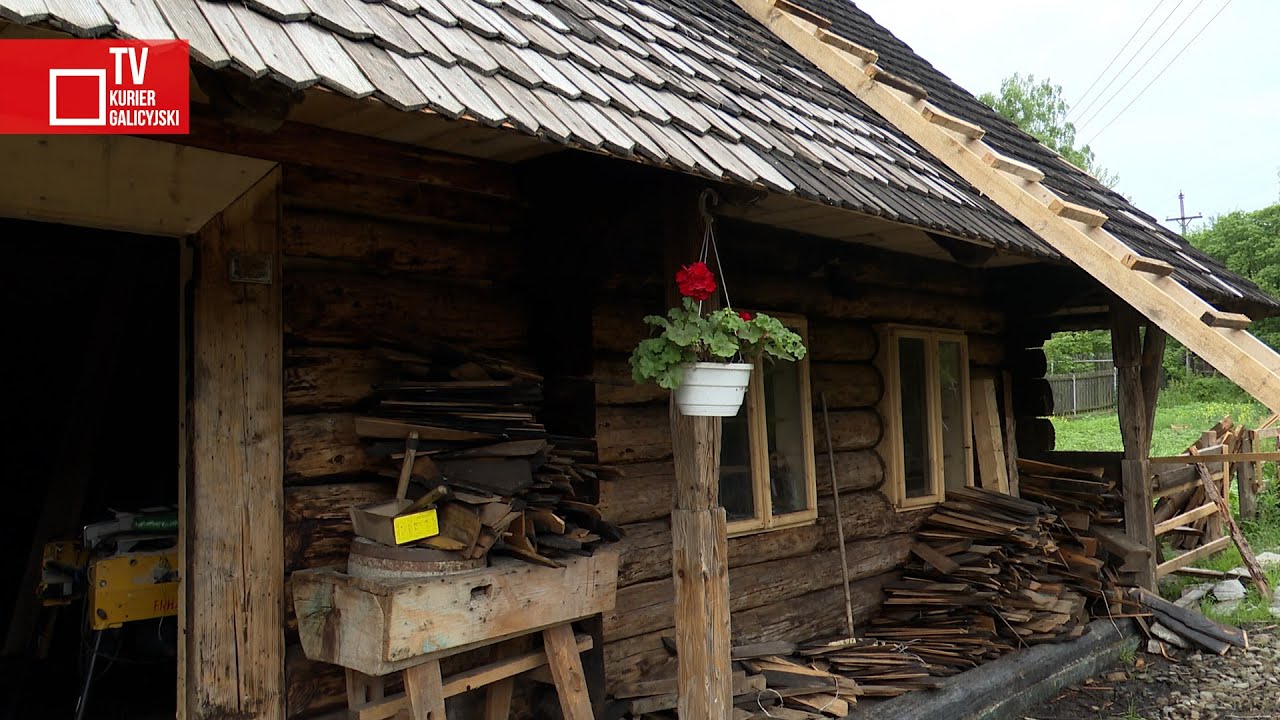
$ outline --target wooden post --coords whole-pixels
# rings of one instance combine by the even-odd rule
[[[279,171],[277,167],[211,221],[197,234],[192,323],[193,331],[190,468],[183,515],[187,564],[181,571],[187,613],[178,651],[184,654],[185,716],[190,720],[225,718],[276,720],[284,718],[282,613],[284,576],[283,545],[282,323],[281,316]]]
[[[678,714],[683,719],[726,720],[732,708],[728,568],[726,531],[727,513],[718,501],[721,419],[714,417],[690,417],[682,415],[672,402],[671,420],[676,482],[672,515],[673,571],[675,594],[676,645],[679,662],[678,685]]]
[[[685,720],[728,720],[732,707],[732,688],[726,511],[719,504],[719,467],[721,443],[721,419],[717,417],[688,417],[681,414],[672,401],[670,412],[676,483],[671,521],[673,549],[672,568],[675,596],[675,628],[678,659],[678,716]],[[681,299],[673,280],[678,267],[696,260],[705,228],[699,211],[697,186],[673,183],[665,188],[664,235],[668,306],[675,306]],[[718,308],[718,297],[714,296],[703,306],[707,310]]]
[[[1236,469],[1238,484],[1239,511],[1241,519],[1254,519],[1257,515],[1257,502],[1256,489],[1254,483],[1254,472],[1257,466],[1251,462],[1242,462],[1231,465]],[[1242,428],[1238,452],[1243,453],[1253,453],[1255,444],[1254,431]]]
[[[1152,413],[1144,395],[1144,356],[1140,331],[1141,315],[1121,301],[1117,300],[1112,303],[1111,324],[1113,356],[1117,372],[1117,405],[1124,455],[1121,465],[1122,475],[1121,479],[1125,504],[1125,527],[1127,535],[1152,551],[1145,566],[1136,573],[1138,582],[1143,588],[1154,589],[1156,581],[1155,564],[1157,558],[1149,467]],[[1156,363],[1160,359],[1152,353]]]

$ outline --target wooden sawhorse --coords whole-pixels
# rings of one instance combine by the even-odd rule
[[[387,696],[385,689],[389,675],[371,676],[352,669],[346,669],[349,720],[390,720],[406,710],[410,720],[446,720],[445,699],[462,693],[484,687],[486,692],[483,720],[508,720],[515,675],[548,667],[559,697],[565,720],[594,720],[580,653],[593,647],[590,635],[581,634],[575,637],[569,622],[542,630],[544,649],[496,659],[491,663],[443,679],[439,661],[448,655],[422,656],[423,662],[401,670],[405,692]],[[496,643],[491,646],[495,655],[502,655],[504,644]]]

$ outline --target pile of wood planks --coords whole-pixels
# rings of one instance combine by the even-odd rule
[[[1087,622],[1085,594],[1065,573],[1078,565],[1093,565],[1096,561],[1083,552],[1061,548],[1052,530],[1059,517],[1051,507],[1035,502],[977,488],[949,489],[945,500],[924,523],[901,579],[885,585],[886,599],[880,616],[871,621],[866,637],[908,647],[933,677],[951,675],[1021,646],[1080,637]]]
[[[828,671],[831,661],[821,657],[822,642],[800,649],[793,643],[777,641],[733,648],[733,717],[740,720],[755,718],[783,718],[789,720],[813,720],[843,717],[849,713],[862,693],[859,684],[849,676]],[[613,689],[615,701],[608,716],[657,719],[676,718],[677,682],[674,677],[620,684]]]
[[[549,434],[538,418],[542,400],[542,379],[536,374],[490,358],[469,357],[459,362],[455,356],[440,377],[440,359],[398,351],[383,351],[395,376],[376,386],[376,395],[365,416],[356,419],[355,429],[369,455],[387,460],[381,475],[402,480],[407,466],[411,498],[436,504],[440,535],[420,541],[421,545],[453,553],[463,560],[480,561],[492,550],[544,565],[559,566],[556,556],[589,555],[598,544],[619,540],[621,529],[603,520],[594,503],[600,476],[614,474],[614,469],[596,464],[593,440]]]
[[[1124,589],[1138,585],[1137,574],[1149,560],[1151,550],[1125,535],[1123,528],[1124,512],[1123,497],[1114,478],[1109,478],[1102,467],[1071,467],[1023,459],[1018,459],[1022,496],[1053,508],[1059,518],[1050,528],[1059,547],[1054,570],[1091,601],[1090,613],[1098,617],[1118,617],[1128,615],[1131,608]]]

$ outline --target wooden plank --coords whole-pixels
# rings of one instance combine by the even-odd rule
[[[574,640],[573,630],[568,623],[554,626],[543,631],[544,644],[550,671],[554,680],[561,707],[565,720],[593,720],[593,712],[579,653]]]
[[[921,112],[922,116],[928,121],[938,126],[964,136],[972,140],[979,140],[985,136],[985,130],[979,126],[944,112],[932,106],[926,106]]]
[[[1009,493],[1015,497],[1020,496],[1020,473],[1018,467],[1017,421],[1014,405],[1012,382],[1012,373],[1004,369],[1001,373],[1002,406],[1004,417],[1003,433],[1007,449],[1006,457],[1008,465]]]
[[[818,40],[846,53],[850,54],[867,63],[875,63],[878,59],[878,53],[832,32],[827,28],[819,28],[814,32]]]
[[[1235,464],[1237,480],[1239,510],[1241,519],[1253,520],[1257,515],[1257,492],[1261,489],[1262,475],[1258,471],[1256,475],[1258,485],[1255,486],[1255,471],[1259,469],[1257,464],[1252,462]],[[1253,431],[1247,431],[1242,434],[1239,443],[1239,451],[1246,454],[1253,451],[1255,439]]]
[[[406,181],[501,198],[512,198],[518,196],[513,171],[506,165],[299,123],[289,122],[271,133],[252,132],[221,121],[199,105],[194,105],[188,135],[164,137],[166,141],[218,151],[311,167]]]
[[[866,66],[864,73],[869,79],[910,96],[917,102],[927,100],[928,92],[924,87],[905,78],[885,70],[880,66],[874,63]]]
[[[1156,569],[1156,574],[1158,578],[1166,575],[1226,548],[1232,541],[1228,535],[1213,540],[1190,551],[1159,564]]]
[[[1041,182],[1045,176],[1041,170],[1031,165],[998,153],[992,150],[986,150],[982,155],[983,162],[994,169],[1010,174],[1031,182]]]
[[[1173,273],[1175,268],[1170,264],[1164,261],[1158,259],[1146,257],[1131,253],[1126,255],[1121,262],[1128,268],[1133,271],[1147,273],[1159,277],[1167,276]]]
[[[1272,452],[1228,453],[1213,456],[1213,460],[1228,463],[1257,462],[1280,462],[1280,451]],[[1185,464],[1190,465],[1203,463],[1204,458],[1196,455],[1181,455],[1177,456],[1163,456],[1150,458],[1149,463],[1154,464]]]
[[[1209,327],[1218,328],[1242,330],[1247,329],[1253,321],[1248,316],[1237,313],[1229,313],[1210,309],[1204,312],[1201,316],[1202,322]]]
[[[1057,198],[1053,198],[1048,204],[1048,209],[1054,214],[1064,219],[1076,221],[1091,227],[1101,227],[1108,219],[1106,215],[1098,210]]]
[[[187,717],[192,720],[245,715],[272,720],[284,717],[282,608],[284,587],[283,526],[282,331],[279,238],[279,173],[276,169],[201,230],[197,238],[198,268],[193,310],[192,473],[188,495],[188,567],[183,577],[189,602],[188,627],[183,629],[188,675],[185,679]],[[230,275],[233,259],[239,263],[257,262],[266,266],[268,283],[239,283]]]
[[[994,380],[991,376],[975,376],[971,382],[971,392],[972,422],[982,488],[1009,494],[1008,465],[1005,454]]]
[[[444,678],[442,682],[441,693],[445,699],[474,690],[487,687],[491,688],[518,675],[545,667],[547,663],[547,653],[543,650],[537,650],[505,658]],[[403,692],[351,707],[349,720],[386,720],[408,710],[408,700]],[[584,652],[594,647],[591,636],[580,634],[575,636],[577,652]],[[498,714],[491,718],[486,715],[485,720],[507,720],[508,715]]]
[[[813,25],[818,29],[825,29],[831,27],[831,21],[826,17],[786,0],[767,0],[771,5],[778,10],[787,13],[803,20]]]
[[[1182,525],[1188,524],[1218,512],[1217,505],[1210,503],[1177,515],[1170,519],[1157,524],[1155,527],[1155,535],[1159,536],[1169,532]]]
[[[872,80],[867,71],[875,65],[866,65],[815,38],[811,27],[773,9],[763,0],[734,0],[735,4],[868,105],[880,115],[1040,236],[1043,240],[1147,317],[1157,318],[1164,329],[1274,411],[1280,410],[1280,363],[1276,352],[1245,332],[1231,335],[1204,325],[1200,318],[1208,304],[1171,278],[1151,278],[1133,273],[1120,262],[1124,245],[1110,234],[1095,227],[1086,230],[1064,221],[1046,206],[1051,200],[1048,191],[1040,185],[1012,179],[986,165],[971,144],[981,147],[982,143],[965,143],[924,120],[914,106]]]
[[[1223,522],[1226,524],[1230,537],[1239,550],[1244,564],[1251,576],[1261,598],[1270,599],[1271,595],[1266,576],[1242,531],[1233,516],[1230,508],[1217,482],[1203,465],[1196,465],[1207,497],[1215,504]]]
[[[568,559],[563,569],[536,566],[513,559],[498,558],[487,568],[436,578],[374,581],[356,578],[328,569],[297,571],[292,576],[293,598],[300,639],[309,657],[349,667],[373,675],[386,674],[434,657],[441,657],[607,611],[613,606],[616,590],[616,552],[597,550],[593,556]],[[565,587],[576,588],[574,593],[563,593]],[[382,638],[380,643],[370,642],[369,638]]]
[[[405,693],[408,699],[410,720],[445,720],[445,697],[443,691],[439,660],[435,660],[409,667],[404,670]]]

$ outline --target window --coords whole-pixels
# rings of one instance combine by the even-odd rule
[[[887,493],[899,509],[915,508],[942,501],[946,489],[972,485],[973,467],[967,344],[965,336],[955,332],[900,326],[882,327],[879,363],[886,385],[882,409],[886,429],[882,446],[887,472]]]
[[[753,372],[745,403],[736,417],[723,419],[720,477],[720,499],[727,512],[729,535],[738,535],[809,523],[816,519],[816,481],[808,357],[798,362],[759,362]],[[807,341],[807,326],[803,318],[770,313],[776,317]]]

